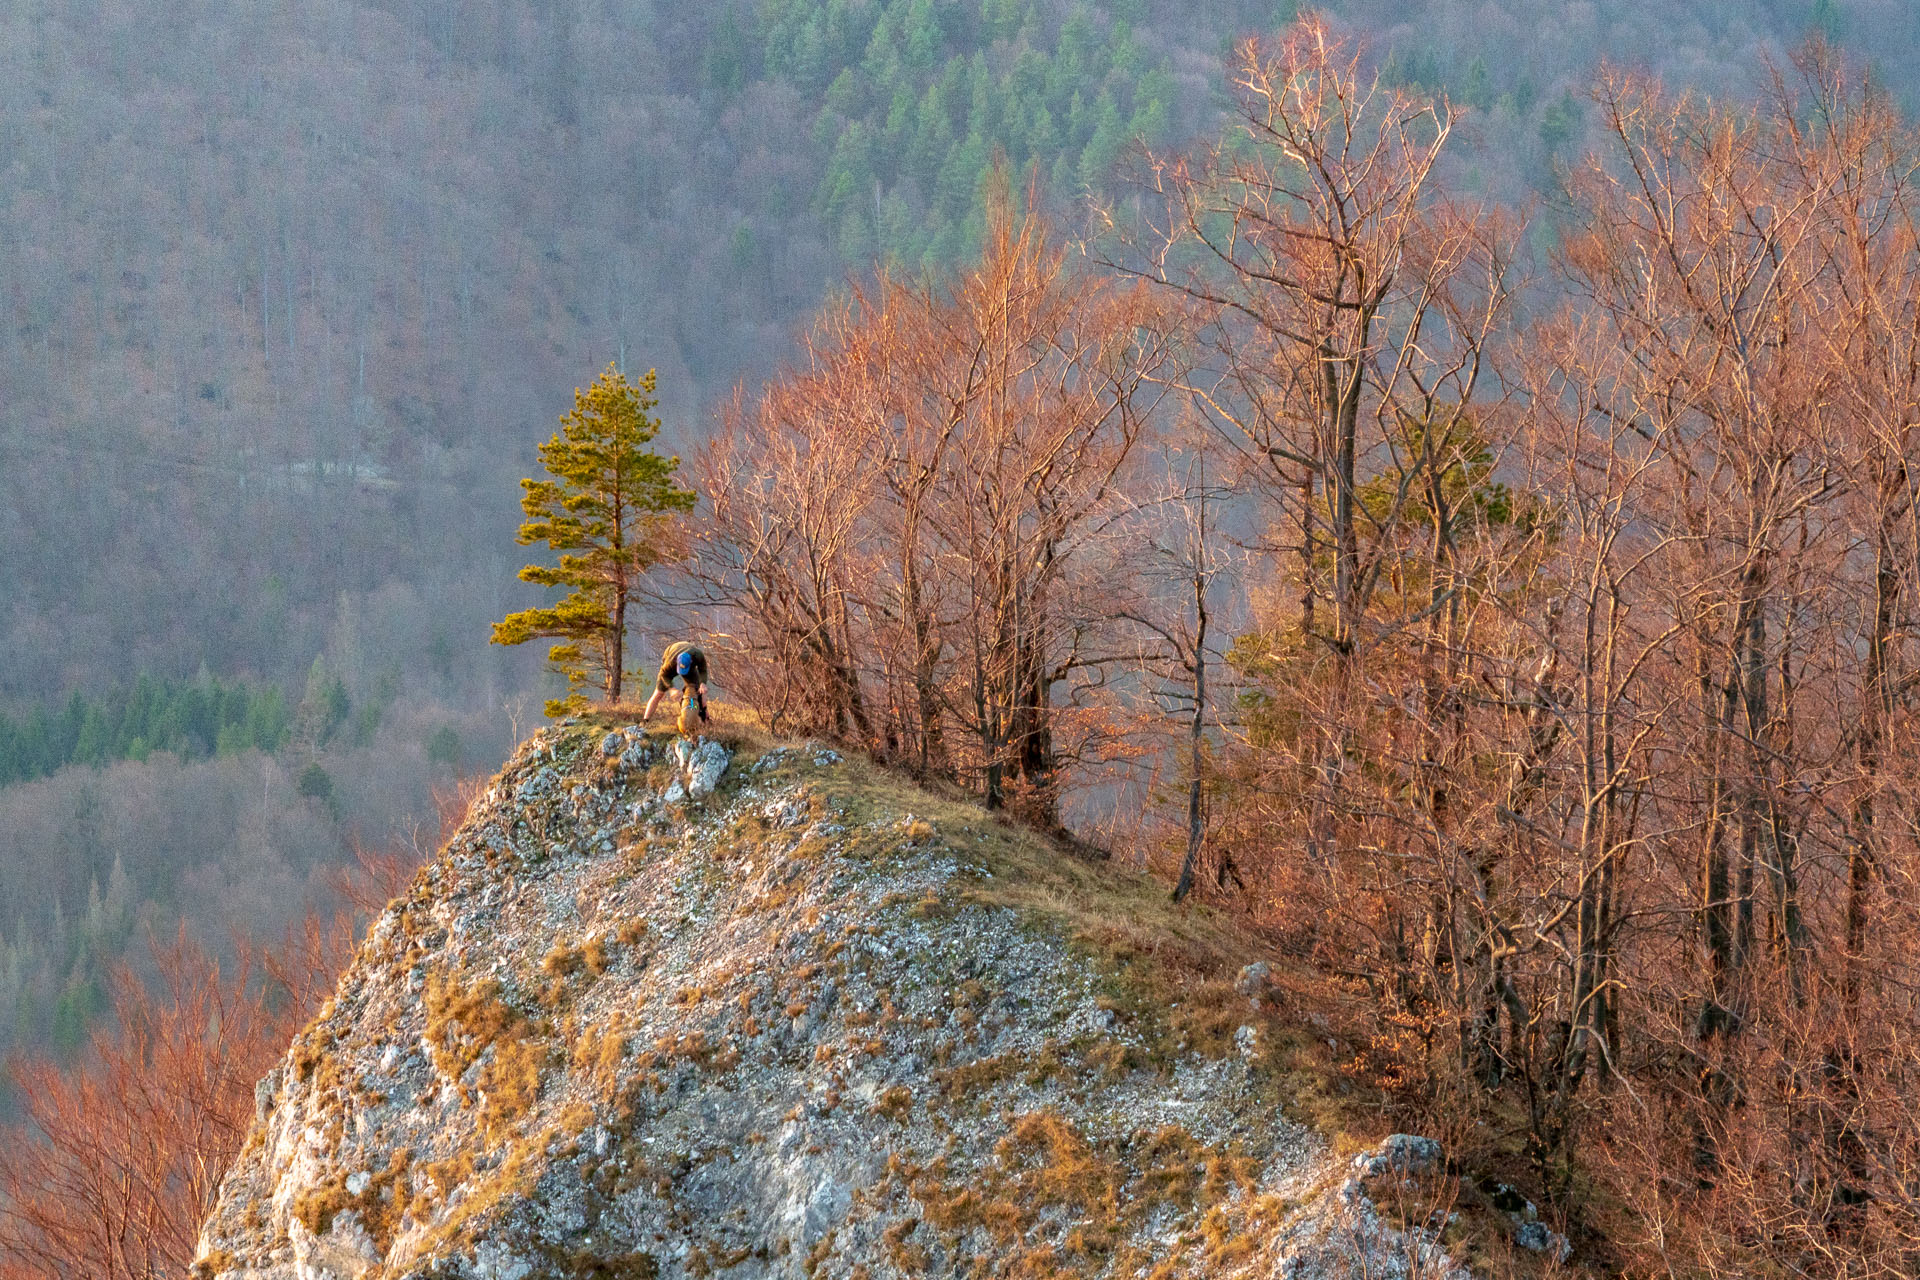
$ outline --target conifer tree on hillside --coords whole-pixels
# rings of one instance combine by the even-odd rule
[[[493,628],[492,643],[519,644],[539,637],[562,640],[549,650],[549,661],[568,679],[569,697],[547,702],[546,713],[554,717],[585,704],[584,686],[598,684],[610,704],[621,695],[627,610],[643,574],[664,560],[661,536],[668,513],[690,511],[695,494],[674,484],[677,457],[664,457],[644,447],[658,431],[653,370],[635,385],[611,363],[590,388],[576,391],[575,409],[561,419],[562,429],[538,449],[548,479],[522,479],[524,520],[516,539],[521,546],[544,541],[558,556],[558,565],[529,564],[520,571],[522,581],[572,589],[558,604],[511,613]]]

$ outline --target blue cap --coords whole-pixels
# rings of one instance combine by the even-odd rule
[[[676,662],[676,669],[682,675],[687,675],[692,671],[694,663],[690,652],[684,651],[678,655]]]

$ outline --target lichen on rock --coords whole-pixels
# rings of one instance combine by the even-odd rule
[[[258,1089],[256,1127],[203,1229],[198,1272],[257,1280],[570,1276],[888,1277],[974,1274],[1332,1276],[1364,1264],[1374,1274],[1456,1274],[1427,1227],[1383,1220],[1350,1162],[1334,1160],[1323,1137],[1292,1118],[1257,1000],[1221,980],[1215,1005],[1163,1010],[1130,994],[1122,967],[1018,895],[998,849],[1061,857],[964,806],[932,798],[823,747],[650,736],[640,727],[575,722],[524,744],[437,858],[382,915],[332,1000]]]

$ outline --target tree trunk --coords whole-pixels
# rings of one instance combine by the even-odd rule
[[[1852,839],[1849,846],[1843,967],[1843,999],[1850,1014],[1857,1010],[1862,978],[1872,876],[1876,863],[1876,791],[1879,784],[1883,728],[1889,704],[1887,651],[1895,623],[1895,602],[1899,591],[1898,564],[1893,548],[1890,525],[1892,515],[1890,506],[1882,517],[1876,540],[1874,621],[1863,672],[1856,752],[1859,791],[1851,813]],[[1905,467],[1897,469],[1903,482]]]
[[[1206,678],[1206,643],[1208,623],[1204,574],[1196,574],[1194,581],[1196,622],[1190,669],[1194,679],[1194,709],[1190,724],[1190,778],[1188,802],[1188,840],[1181,870],[1172,899],[1178,903],[1190,892],[1202,843],[1203,827],[1203,739],[1207,701]]]
[[[627,612],[627,594],[623,585],[616,588],[610,627],[609,646],[611,658],[607,675],[607,700],[610,705],[619,703],[621,697],[624,666],[624,641]]]
[[[1732,906],[1733,878],[1726,852],[1727,800],[1727,745],[1733,688],[1715,679],[1708,637],[1697,634],[1696,683],[1701,700],[1701,724],[1705,734],[1709,769],[1699,891],[1698,928],[1708,983],[1695,1022],[1695,1037],[1705,1044],[1727,1029],[1730,1016],[1728,988],[1738,963]]]
[[[1042,638],[1030,631],[1017,639],[1013,663],[1015,669],[1014,694],[1011,709],[1011,738],[1014,748],[1014,764],[1025,791],[1023,802],[1030,820],[1044,829],[1058,826],[1057,762],[1054,751],[1050,712],[1050,677]]]
[[[904,602],[914,637],[913,677],[920,772],[924,775],[947,772],[946,750],[937,687],[937,671],[941,646],[939,635],[926,611],[917,560],[913,548],[918,519],[909,522],[902,565]]]

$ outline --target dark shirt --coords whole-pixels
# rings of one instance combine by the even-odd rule
[[[677,660],[682,652],[690,653],[693,663],[692,670],[685,679],[690,687],[705,685],[709,679],[708,660],[703,651],[689,642],[677,642],[665,651],[657,680],[657,689],[670,690],[674,679],[678,677]]]

